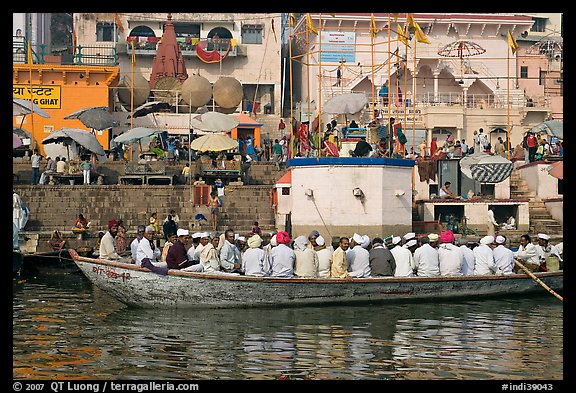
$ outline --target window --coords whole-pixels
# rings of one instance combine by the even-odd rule
[[[247,25],[242,25],[242,44],[262,44],[263,30],[263,25]]]
[[[528,67],[526,66],[521,66],[520,69],[520,78],[524,79],[528,78]]]
[[[108,22],[97,22],[96,29],[96,40],[102,42],[111,42],[115,41],[114,32],[114,23]]]
[[[534,23],[530,30],[533,32],[545,32],[545,30],[547,19],[545,18],[533,18]]]
[[[544,70],[540,69],[539,74],[539,85],[541,86],[545,84],[546,74],[546,70]]]

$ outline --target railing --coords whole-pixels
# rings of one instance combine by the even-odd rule
[[[32,55],[32,59],[35,64],[42,64],[53,63],[69,65],[92,65],[109,66],[118,65],[118,58],[115,47],[111,46],[84,46],[80,45],[73,47],[69,47],[62,51],[56,51],[48,52],[49,46],[45,44],[36,44],[31,41]],[[23,37],[18,37],[14,36],[13,43],[13,63],[18,63],[23,64],[27,63],[28,53],[28,41]]]
[[[196,55],[196,45],[201,41],[207,41],[206,51],[218,50],[220,54],[226,53],[229,43],[231,43],[231,39],[226,39],[220,38],[217,42],[210,38],[186,37],[177,37],[176,39],[181,51],[183,55],[194,56]],[[156,55],[157,46],[160,41],[159,37],[147,37],[129,36],[127,39],[127,53],[131,53],[132,49],[132,42],[134,42],[134,48],[135,54],[145,55],[147,54],[152,55]],[[237,56],[237,46],[231,46],[227,56]]]

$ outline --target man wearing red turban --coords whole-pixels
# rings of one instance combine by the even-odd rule
[[[106,233],[102,238],[100,242],[99,253],[99,258],[102,259],[117,260],[121,258],[118,254],[115,247],[114,240],[118,230],[118,223],[116,219],[112,219],[108,221],[108,227],[109,229]]]

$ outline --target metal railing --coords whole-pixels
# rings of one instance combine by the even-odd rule
[[[42,64],[53,63],[69,65],[85,65],[108,66],[118,65],[118,58],[115,47],[106,45],[96,46],[84,46],[80,45],[67,47],[61,51],[49,51],[49,45],[30,42],[32,59],[35,64]],[[27,63],[28,53],[28,41],[23,37],[19,37],[13,36],[13,63],[18,63],[23,64]]]

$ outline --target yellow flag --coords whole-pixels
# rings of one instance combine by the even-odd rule
[[[310,31],[312,33],[317,35],[318,33],[316,28],[313,22],[309,13],[306,14],[307,27]]]
[[[422,30],[417,22],[414,22],[415,34],[416,40],[419,42],[430,44],[430,42],[428,38]]]
[[[398,18],[400,15],[400,13],[392,13],[394,23],[395,22],[397,22]]]
[[[371,22],[370,33],[372,38],[374,38],[376,36],[377,32],[376,24],[375,21],[374,14],[371,14]]]
[[[32,51],[31,45],[29,39],[27,42],[27,61],[29,65],[31,65],[33,64]]]
[[[517,43],[511,34],[509,30],[508,31],[507,35],[508,37],[508,43],[511,48],[513,54],[515,54],[515,53],[519,47]]]
[[[296,18],[294,13],[290,13],[289,16],[289,20],[290,26],[294,27],[296,24]]]
[[[132,40],[130,41],[131,45],[131,55],[132,65],[133,67],[136,63],[135,53],[134,44],[134,40]]]
[[[416,26],[415,27],[416,22],[414,20],[412,13],[408,13],[406,16],[406,22],[411,26],[415,28]]]
[[[410,46],[402,28],[400,24],[399,25],[398,23],[397,28],[398,39],[407,46],[410,47]]]

